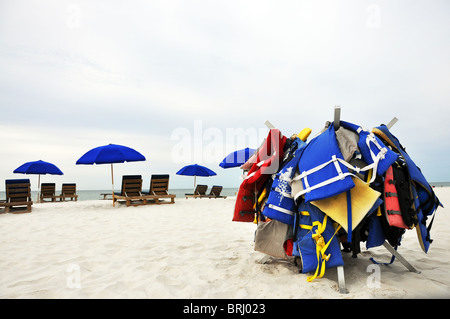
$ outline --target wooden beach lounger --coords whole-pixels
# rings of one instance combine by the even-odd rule
[[[69,197],[72,202],[72,200],[77,201],[78,196],[76,193],[76,184],[74,183],[65,183],[63,184],[62,185],[61,194],[58,196],[60,200],[61,201],[65,201],[67,197],[68,199]]]
[[[228,197],[226,196],[222,196],[220,195],[223,188],[222,186],[213,186],[211,189],[210,194],[207,196],[210,198],[222,198],[226,199]]]
[[[185,194],[187,200],[188,197],[199,198],[208,197],[208,195],[206,195],[206,193],[208,186],[206,185],[202,185],[198,184],[195,189],[193,194]]]
[[[55,183],[41,183],[40,198],[40,202],[46,202],[45,199],[50,199],[51,202],[55,202],[56,201],[55,192],[56,187]]]
[[[120,193],[114,193],[114,201],[125,202],[127,207],[130,206],[135,206],[151,204],[158,204],[159,200],[157,196],[151,195],[146,195],[142,193],[142,179],[141,175],[124,175],[122,181],[122,187]]]
[[[157,197],[156,204],[174,203],[176,195],[171,194],[170,195],[168,191],[169,185],[169,177],[168,173],[163,175],[152,175],[151,177],[150,188],[148,193],[143,193],[146,195],[152,195],[156,197]],[[166,201],[160,201],[160,199],[170,199],[170,202]]]
[[[13,179],[5,181],[6,191],[6,201],[0,203],[0,207],[5,207],[5,212],[22,213],[31,212],[33,203],[31,199],[30,179]]]

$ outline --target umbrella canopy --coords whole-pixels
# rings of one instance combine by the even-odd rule
[[[115,144],[110,144],[108,145],[100,146],[92,149],[79,158],[76,164],[108,164],[128,162],[135,161],[145,161],[145,157],[137,151],[129,147]]]
[[[192,164],[194,165],[188,165],[179,170],[176,174],[178,175],[197,176],[212,176],[216,175],[216,173],[210,169],[206,167],[196,164]]]
[[[192,164],[194,165],[188,165],[182,168],[176,173],[177,175],[194,176],[194,188],[195,190],[196,182],[196,176],[201,176],[205,177],[217,175],[215,172],[208,168],[197,164]]]
[[[39,202],[40,186],[40,175],[52,174],[53,175],[63,175],[63,172],[55,165],[51,163],[40,160],[36,161],[33,161],[25,163],[20,166],[13,171],[13,173],[32,174],[38,175],[38,187],[37,202]]]
[[[40,160],[36,161],[34,161],[25,163],[14,170],[14,173],[32,174],[43,175],[47,174],[58,175],[63,175],[63,172],[55,165],[51,163]]]
[[[242,165],[247,162],[249,158],[253,155],[256,150],[247,147],[243,149],[235,151],[227,155],[219,165],[221,167],[225,169],[230,168],[238,167]]]
[[[129,147],[115,144],[107,144],[109,145],[100,146],[92,149],[79,158],[76,163],[77,165],[82,164],[90,165],[95,164],[111,164],[112,193],[113,201],[113,206],[115,206],[114,195],[114,188],[113,165],[115,163],[120,163],[138,161],[146,161],[145,157],[137,151]]]

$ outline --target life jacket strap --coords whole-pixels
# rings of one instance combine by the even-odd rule
[[[398,194],[396,193],[390,192],[386,192],[385,195],[387,197],[398,197]]]
[[[311,227],[318,226],[315,232],[312,236],[316,243],[316,250],[317,260],[318,264],[314,275],[307,277],[307,281],[310,282],[316,278],[320,278],[324,275],[326,267],[326,263],[330,258],[332,254],[325,254],[328,247],[336,234],[341,227],[340,225],[336,228],[334,234],[326,244],[322,233],[326,230],[327,216],[326,214],[322,223],[315,221]]]
[[[292,179],[293,181],[302,180],[305,186],[303,190],[294,195],[294,199],[297,200],[299,196],[303,195],[310,192],[314,190],[333,183],[339,180],[341,180],[348,176],[357,176],[350,172],[343,172],[339,164],[340,163],[358,173],[362,171],[368,170],[372,168],[372,164],[365,167],[361,169],[348,163],[344,160],[333,155],[331,160],[320,165],[307,171],[304,171],[300,174]],[[333,162],[335,168],[337,172],[337,175],[329,179],[322,181],[322,182],[312,186],[309,185],[307,177],[312,174],[322,169]]]
[[[390,215],[401,215],[401,211],[395,210],[387,210],[387,213]]]
[[[274,204],[269,204],[268,207],[272,209],[276,210],[282,213],[294,216],[295,212],[291,211],[281,207],[273,205]]]

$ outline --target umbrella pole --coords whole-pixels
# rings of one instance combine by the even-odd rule
[[[196,179],[196,175],[194,175],[194,191],[193,192],[195,196]]]
[[[115,207],[114,189],[114,185],[113,170],[113,165],[111,162],[111,170],[112,186],[112,193],[113,207]]]
[[[38,186],[37,199],[37,203],[40,203],[40,198],[39,200],[40,196],[40,174],[38,174]]]

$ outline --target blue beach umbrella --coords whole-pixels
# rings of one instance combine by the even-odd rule
[[[32,174],[38,175],[38,193],[37,202],[39,202],[40,186],[40,175],[52,174],[53,175],[63,175],[63,172],[55,165],[51,163],[40,160],[36,161],[33,161],[25,163],[20,166],[13,171],[13,173]]]
[[[114,199],[114,189],[113,166],[114,163],[120,163],[138,161],[145,161],[146,159],[142,154],[135,150],[129,147],[115,144],[107,144],[109,145],[100,146],[92,149],[79,158],[76,163],[77,165],[82,164],[90,165],[95,164],[111,164],[112,193],[113,199],[113,206],[115,206]]]
[[[221,167],[225,169],[230,168],[238,167],[246,163],[251,156],[253,155],[256,150],[247,147],[243,149],[235,151],[227,155],[222,161],[219,165]]]
[[[208,168],[197,164],[192,164],[194,165],[188,165],[182,168],[176,173],[177,175],[194,176],[194,188],[195,190],[196,182],[196,176],[201,176],[205,177],[217,175],[215,172]]]

